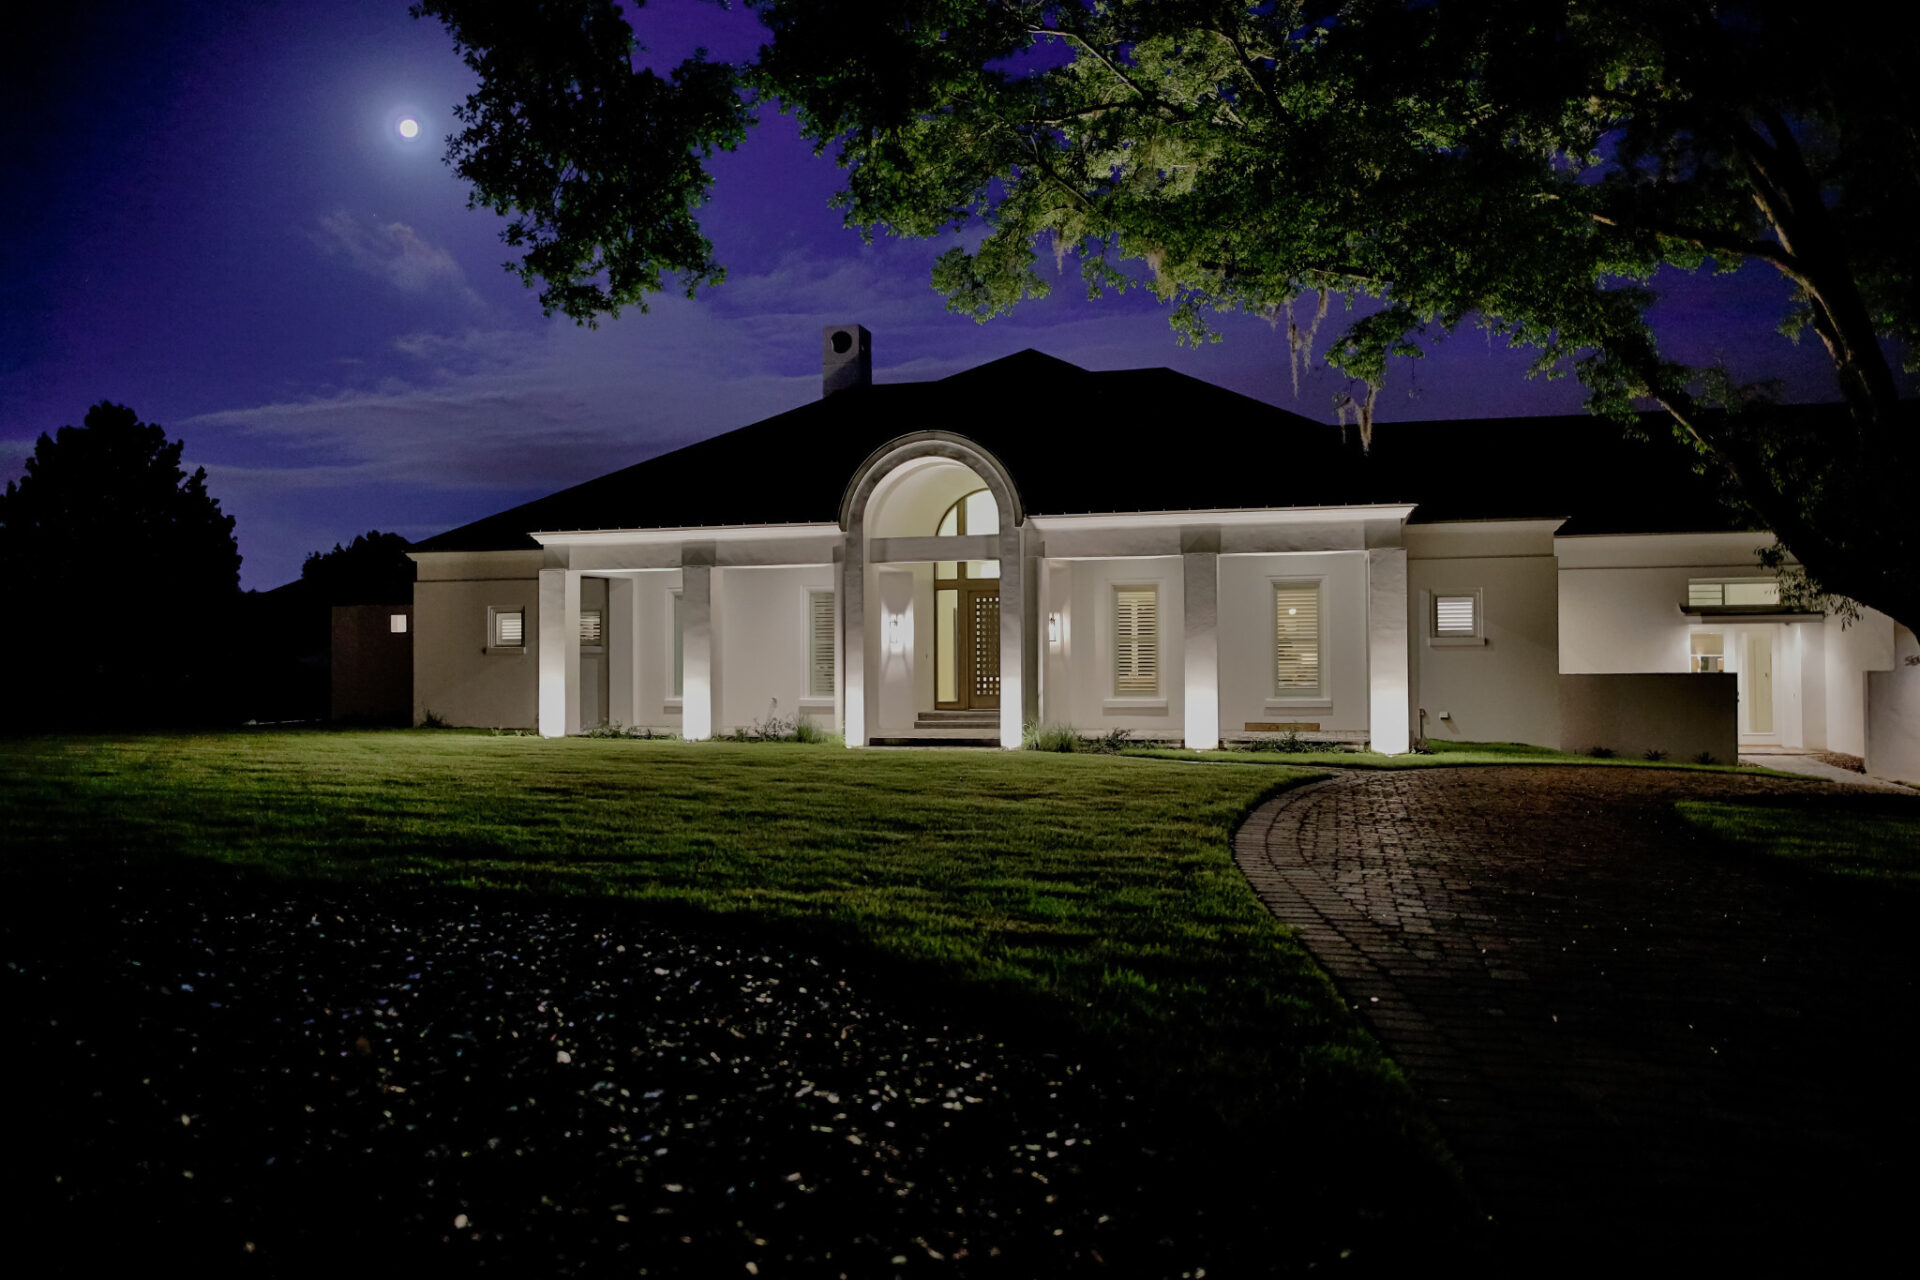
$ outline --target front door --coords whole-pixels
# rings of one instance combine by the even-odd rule
[[[1765,631],[1751,631],[1746,635],[1746,659],[1742,673],[1741,697],[1746,721],[1745,731],[1751,735],[1762,736],[1774,734],[1772,670],[1772,636]]]
[[[990,709],[999,707],[999,592],[997,580],[960,580],[940,583],[936,591],[936,708],[942,710]]]
[[[1000,704],[1000,602],[998,582],[969,584],[963,590],[961,661],[963,706],[969,708],[998,708]]]

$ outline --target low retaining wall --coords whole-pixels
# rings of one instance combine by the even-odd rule
[[[333,606],[331,624],[330,719],[341,722],[404,725],[413,722],[413,611],[410,605]],[[403,630],[394,631],[394,617],[404,618]]]
[[[1559,675],[1560,749],[1583,754],[1604,746],[1623,758],[1639,758],[1650,750],[1664,751],[1670,761],[1691,761],[1706,752],[1717,763],[1734,764],[1738,754],[1737,715],[1737,678],[1734,674],[1640,673]]]

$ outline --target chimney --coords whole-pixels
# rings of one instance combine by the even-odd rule
[[[822,362],[823,384],[823,398],[849,388],[870,386],[872,381],[871,336],[865,328],[857,324],[829,325],[823,329]]]

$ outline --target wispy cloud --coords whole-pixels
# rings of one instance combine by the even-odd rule
[[[384,280],[400,292],[416,295],[453,295],[477,308],[483,302],[467,283],[461,267],[447,251],[429,242],[406,223],[360,219],[342,208],[320,217],[310,238],[324,251],[365,275]]]

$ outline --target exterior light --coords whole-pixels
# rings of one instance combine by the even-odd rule
[[[1060,640],[1060,618],[1058,613],[1049,613],[1047,621],[1047,632],[1049,645],[1057,645]]]
[[[888,644],[890,649],[897,651],[900,647],[901,620],[899,615],[895,614],[888,617]]]

